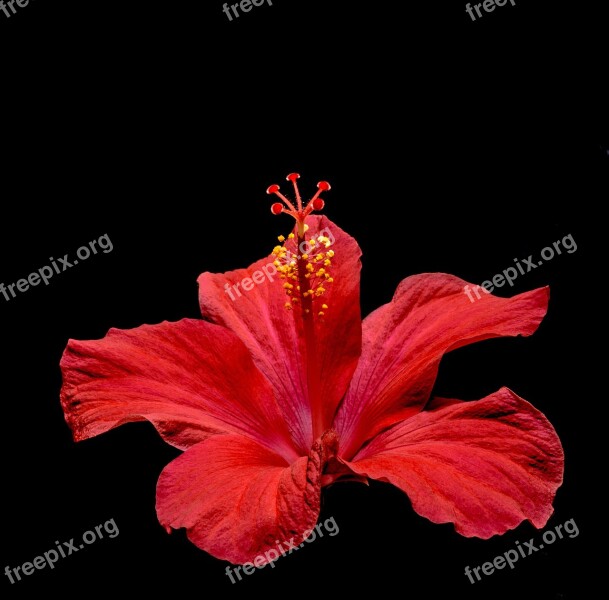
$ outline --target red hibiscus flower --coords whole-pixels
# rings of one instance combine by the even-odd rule
[[[128,422],[149,420],[167,443],[185,451],[163,470],[158,483],[156,504],[159,521],[167,528],[186,528],[190,541],[211,554],[234,563],[244,563],[275,549],[283,541],[304,542],[318,520],[322,488],[343,479],[373,479],[392,483],[407,494],[415,511],[435,523],[452,522],[461,535],[485,538],[506,532],[526,520],[541,529],[552,512],[552,500],[562,480],[563,450],[555,431],[544,415],[506,387],[476,402],[430,397],[440,359],[447,352],[478,341],[500,336],[532,335],[547,311],[548,289],[538,289],[507,299],[484,294],[472,304],[463,293],[465,281],[443,273],[422,274],[404,279],[391,301],[361,321],[359,302],[360,250],[355,240],[326,218],[310,214],[324,206],[319,194],[331,187],[322,181],[314,198],[304,206],[292,173],[296,200],[293,204],[273,185],[267,191],[281,197],[271,211],[289,213],[297,220],[293,232],[267,257],[246,268],[222,274],[203,273],[198,279],[203,320],[187,319],[127,330],[111,329],[101,341],[69,341],[61,362],[63,377],[61,403],[76,442]]]

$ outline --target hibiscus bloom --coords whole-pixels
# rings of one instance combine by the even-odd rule
[[[466,282],[449,274],[429,273],[403,279],[392,300],[361,321],[359,299],[360,249],[356,241],[325,217],[310,214],[324,207],[320,194],[331,186],[322,181],[313,199],[304,206],[292,173],[296,202],[289,201],[275,184],[267,190],[282,200],[272,206],[272,212],[292,214],[297,224],[269,256],[246,268],[222,274],[204,273],[198,279],[203,320],[186,319],[127,330],[111,329],[103,339],[94,341],[70,340],[62,358],[62,406],[76,442],[129,422],[149,420],[167,443],[185,451],[164,469],[158,481],[156,505],[159,521],[167,530],[185,528],[191,542],[216,557],[239,565],[264,554],[271,561],[279,544],[290,539],[295,546],[307,538],[318,520],[322,488],[342,480],[377,480],[392,483],[408,495],[415,512],[435,523],[453,523],[457,533],[486,539],[527,521],[541,529],[551,514],[553,497],[562,481],[563,451],[555,431],[543,414],[506,387],[475,402],[430,397],[442,355],[467,344],[499,336],[532,335],[547,311],[548,288],[538,289],[507,299],[485,294],[473,304],[463,292]]]

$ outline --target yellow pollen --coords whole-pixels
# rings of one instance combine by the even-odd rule
[[[281,244],[274,247],[272,251],[273,263],[279,276],[283,280],[281,284],[286,294],[286,301],[284,305],[286,310],[302,310],[304,314],[313,314],[320,318],[325,316],[328,305],[319,301],[319,306],[315,299],[323,295],[327,291],[324,286],[334,281],[329,272],[335,252],[331,250],[326,250],[331,243],[328,237],[321,235],[313,236],[307,240],[309,253],[304,253],[300,255],[294,251],[293,243],[287,241],[296,239],[296,234],[291,233],[286,236],[278,234],[277,239]],[[301,289],[302,278],[310,281],[306,286],[311,288],[305,290]],[[304,231],[308,230],[310,226],[305,225]],[[311,247],[316,249],[311,251]]]

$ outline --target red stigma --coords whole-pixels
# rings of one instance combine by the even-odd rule
[[[273,204],[271,207],[271,212],[276,215],[283,212],[292,215],[300,225],[304,225],[305,218],[312,212],[322,210],[325,204],[324,200],[319,197],[322,192],[330,190],[332,186],[326,181],[320,181],[317,185],[317,192],[304,207],[296,181],[301,177],[298,173],[291,173],[287,175],[286,179],[292,183],[294,188],[295,202],[290,201],[285,195],[280,192],[280,186],[276,184],[270,185],[267,189],[267,194],[275,194],[282,201]]]

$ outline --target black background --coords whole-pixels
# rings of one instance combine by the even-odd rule
[[[603,202],[607,200],[606,73],[606,35],[593,6],[519,0],[471,22],[462,3],[391,4],[277,0],[228,23],[219,3],[152,2],[90,3],[34,0],[9,19],[0,13],[2,102],[0,187],[4,213],[0,239],[0,280],[7,285],[106,233],[115,247],[6,302],[0,295],[2,346],[2,506],[4,515],[0,568],[15,567],[113,517],[121,532],[13,585],[1,576],[2,597],[35,597],[50,591],[71,598],[92,593],[171,591],[177,596],[245,595],[254,590],[279,594],[374,590],[406,597],[535,598],[554,600],[588,598],[600,569],[592,564],[604,525],[594,507],[602,494],[592,473],[604,471],[592,428],[604,419],[602,369],[594,344],[602,340]],[[156,478],[179,452],[164,443],[149,424],[130,424],[83,443],[73,443],[59,404],[59,360],[68,339],[98,339],[110,329],[198,316],[196,276],[241,267],[265,255],[291,226],[287,216],[272,217],[265,188],[293,171],[301,172],[302,192],[311,194],[320,178],[332,182],[324,213],[358,240],[363,250],[362,315],[389,300],[399,280],[417,272],[449,272],[477,284],[571,233],[578,251],[560,255],[496,293],[503,296],[550,284],[550,312],[534,337],[488,341],[450,353],[441,364],[436,394],[474,400],[506,385],[545,413],[558,431],[566,453],[565,474],[547,529],[573,518],[581,531],[471,586],[463,568],[478,566],[541,533],[528,524],[488,541],[461,538],[450,525],[435,525],[416,515],[402,492],[384,484],[340,484],[324,491],[322,518],[334,517],[340,530],[232,586],[223,572],[226,564],[195,548],[180,531],[168,537],[157,521],[154,507]]]

